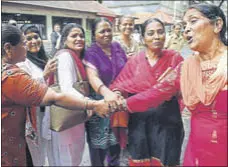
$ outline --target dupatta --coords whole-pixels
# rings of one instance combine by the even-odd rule
[[[147,90],[156,85],[161,76],[165,76],[169,71],[170,69],[174,69],[183,59],[177,52],[170,50],[162,50],[162,55],[155,65],[151,67],[146,59],[145,52],[145,51],[140,52],[139,55],[136,56],[129,60],[126,64],[124,68],[115,80],[110,86],[110,88],[114,90],[118,90],[122,92],[126,92],[134,94],[137,93]]]
[[[215,72],[210,76],[208,81],[204,83],[203,82],[203,76],[198,55],[196,54],[193,56],[189,57],[183,64],[181,71],[182,71],[180,79],[181,90],[183,98],[183,100],[186,106],[190,109],[195,109],[196,105],[201,102],[205,105],[210,105],[213,101],[220,90],[221,91],[227,84],[227,50],[222,57],[220,59]]]

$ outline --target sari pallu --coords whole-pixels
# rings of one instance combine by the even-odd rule
[[[152,166],[157,164],[164,165],[175,165],[179,164],[179,160],[183,138],[183,126],[180,114],[178,102],[176,97],[173,97],[172,99],[162,104],[158,107],[143,111],[143,113],[136,113],[130,114],[129,127],[129,146],[130,158],[129,165],[139,165],[143,162],[148,163]],[[111,89],[116,90],[133,95],[147,90],[156,85],[158,80],[162,77],[166,76],[170,69],[175,68],[183,59],[177,52],[169,50],[163,50],[162,55],[155,65],[151,67],[146,59],[144,50],[138,55],[129,60],[124,68],[111,86]],[[135,105],[142,105],[135,100]]]

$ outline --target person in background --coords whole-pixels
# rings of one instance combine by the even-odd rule
[[[9,20],[8,24],[10,25],[17,26],[17,21],[12,19],[10,20]]]
[[[113,40],[118,42],[126,53],[128,59],[138,54],[140,45],[141,44],[137,41],[136,41],[133,35],[134,31],[134,18],[131,16],[125,15],[120,18],[120,26],[119,24],[120,35],[116,36],[115,36]],[[126,122],[121,120],[127,120],[129,116],[126,116],[126,113],[121,113],[121,112],[117,114],[114,114],[112,118],[112,123],[115,128],[113,128],[115,135],[118,136],[120,145],[121,147],[121,160],[123,157],[125,152],[124,149],[126,149],[127,145],[127,126],[128,122],[124,123]]]
[[[65,25],[62,31],[61,42],[61,49],[55,54],[55,58],[57,58],[58,62],[58,67],[57,69],[59,84],[62,92],[66,92],[74,94],[76,96],[83,98],[83,95],[78,91],[73,88],[73,84],[79,80],[78,72],[80,74],[83,80],[87,80],[87,78],[85,70],[81,60],[84,56],[85,40],[85,33],[83,28],[79,25],[75,23],[70,23]],[[85,124],[83,123],[73,127],[60,132],[56,132],[52,131],[51,136],[52,141],[51,148],[53,154],[54,160],[54,165],[50,166],[81,166],[81,161],[87,157],[87,162],[86,166],[91,166],[89,156],[82,153],[89,153],[88,147],[85,143]],[[92,115],[89,112],[88,115]]]
[[[142,38],[140,33],[138,29],[135,29],[133,35],[134,40],[141,45],[142,45]]]
[[[111,105],[115,105],[114,99],[115,101],[120,97],[113,92],[108,88],[110,84],[117,76],[126,63],[127,59],[126,55],[120,44],[116,42],[112,42],[112,24],[108,19],[104,18],[97,18],[94,22],[92,26],[92,33],[94,40],[92,44],[86,51],[85,56],[83,61],[86,67],[86,70],[89,81],[93,89],[93,92],[91,92],[91,96],[95,99],[103,99]],[[118,166],[120,162],[119,163],[120,153],[120,146],[116,137],[111,127],[109,118],[101,118],[98,114],[94,114],[86,124],[87,128],[88,140],[92,165],[93,166],[104,166],[104,161],[107,155],[108,166]]]
[[[71,110],[84,109],[94,110],[98,114],[102,117],[107,116],[108,112],[99,112],[106,107],[108,111],[108,104],[104,102],[104,100],[97,101],[86,98],[81,98],[71,94],[67,93],[57,93],[50,88],[48,88],[46,84],[42,84],[31,78],[31,76],[22,70],[17,66],[15,64],[26,60],[26,52],[24,36],[20,30],[14,26],[10,25],[5,25],[7,26],[2,26],[1,33],[2,34],[1,38],[1,50],[2,66],[1,71],[2,75],[1,82],[2,89],[1,98],[1,149],[1,166],[27,166],[26,155],[25,126],[26,112],[26,108],[33,106],[38,106],[55,105],[66,108]]]
[[[172,49],[176,51],[181,52],[182,47],[183,48],[185,41],[181,32],[182,26],[182,24],[180,23],[176,23],[175,25],[174,23],[173,29],[171,33],[168,37],[165,44],[164,48],[168,49]]]
[[[128,126],[129,142],[128,148],[130,156],[129,159],[129,166],[174,166],[179,165],[182,144],[183,140],[184,132],[178,101],[178,93],[168,100],[163,100],[159,106],[148,109],[146,109],[139,113],[131,113]],[[146,20],[142,26],[142,35],[145,45],[145,49],[136,56],[130,59],[118,76],[111,85],[110,88],[122,95],[127,93],[130,97],[134,98],[134,95],[146,91],[158,83],[170,70],[175,68],[183,59],[179,53],[175,51],[163,49],[165,38],[165,28],[163,22],[155,18]],[[134,105],[143,107],[143,102],[135,100]],[[166,91],[165,87],[162,91]],[[148,99],[143,98],[144,100]]]
[[[33,25],[28,25],[26,24],[21,27],[21,29],[25,37],[26,46],[27,50],[26,60],[17,64],[20,68],[30,74],[32,78],[40,82],[48,85],[49,76],[55,72],[57,67],[57,63],[56,60],[48,60],[48,57],[46,55],[40,34],[40,33],[37,27]],[[30,152],[32,157],[33,165],[38,166],[43,166],[47,155],[49,160],[54,155],[47,154],[49,150],[46,148],[48,140],[46,140],[42,134],[44,127],[47,123],[43,121],[44,117],[49,113],[49,107],[30,107],[27,114],[26,127],[26,138]],[[48,127],[45,128],[49,129]]]
[[[51,34],[51,38],[52,48],[51,55],[54,56],[54,55],[60,48],[61,31],[61,27],[60,24],[56,23],[55,25],[54,23],[54,30]]]
[[[227,48],[228,43],[225,35],[227,31],[226,24],[226,18],[222,10],[217,6],[210,4],[197,4],[189,7],[186,11],[183,18],[186,26],[184,32],[184,36],[189,46],[194,53],[182,63],[179,64],[175,69],[170,71],[163,79],[151,88],[146,91],[137,94],[119,102],[126,110],[132,113],[137,112],[142,112],[152,107],[155,107],[162,103],[164,100],[168,100],[179,91],[181,91],[184,103],[191,113],[191,129],[186,150],[185,150],[183,166],[227,166],[227,96],[228,81],[227,76]],[[140,106],[136,104],[140,102]]]
[[[139,43],[133,38],[134,24],[134,18],[130,16],[126,15],[127,16],[122,16],[120,19],[120,23],[119,27],[120,31],[120,35],[116,36],[115,36],[113,40],[119,42],[121,46],[124,50],[127,56],[127,58],[129,58],[136,54],[138,51],[139,53]]]

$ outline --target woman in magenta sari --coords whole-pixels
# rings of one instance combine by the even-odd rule
[[[122,100],[122,104],[130,113],[139,112],[143,112],[149,108],[157,106],[166,100],[168,100],[179,91],[181,91],[184,103],[191,112],[191,130],[187,147],[185,153],[183,166],[227,166],[227,40],[225,36],[226,30],[226,22],[225,15],[219,7],[213,5],[203,4],[199,4],[194,6],[189,7],[183,19],[186,24],[184,34],[190,47],[195,53],[174,69],[176,70],[171,70],[164,78],[150,89],[130,97],[126,100]]]
[[[178,165],[181,151],[181,147],[183,139],[183,126],[180,113],[178,101],[178,95],[174,95],[172,99],[168,101],[163,101],[163,104],[155,108],[146,109],[144,113],[134,113],[130,114],[128,127],[129,131],[129,154],[130,152],[129,166],[145,166],[168,165]],[[115,91],[119,91],[123,95],[128,95],[130,96],[145,91],[158,83],[161,78],[169,71],[177,66],[183,59],[180,54],[172,50],[162,50],[165,39],[165,29],[163,23],[155,18],[146,21],[142,26],[142,34],[146,48],[145,51],[140,52],[139,54],[128,61],[118,77],[110,87]],[[134,105],[141,106],[140,102],[135,101]]]

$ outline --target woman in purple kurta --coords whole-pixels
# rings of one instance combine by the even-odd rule
[[[118,43],[112,41],[112,37],[111,24],[106,18],[100,18],[95,21],[93,27],[93,34],[95,38],[95,42],[86,50],[85,56],[83,61],[86,67],[87,74],[90,83],[93,88],[91,92],[91,96],[95,99],[100,99],[104,98],[107,102],[113,101],[117,95],[108,89],[109,86],[119,73],[124,66],[127,60],[127,58],[124,51]],[[87,128],[88,144],[89,144],[92,166],[104,166],[104,160],[108,152],[109,153],[108,160],[108,166],[119,166],[119,161],[120,147],[116,137],[114,134],[110,125],[110,118],[102,118],[95,114],[91,118],[86,124]]]
[[[97,44],[98,43],[93,43],[86,51],[86,53],[83,61],[86,66],[93,69],[98,71],[100,78],[106,86],[109,86],[112,81],[114,80],[121,70],[125,64],[127,60],[126,55],[118,42],[112,42],[110,46],[111,48],[111,59],[108,58],[108,57]]]

